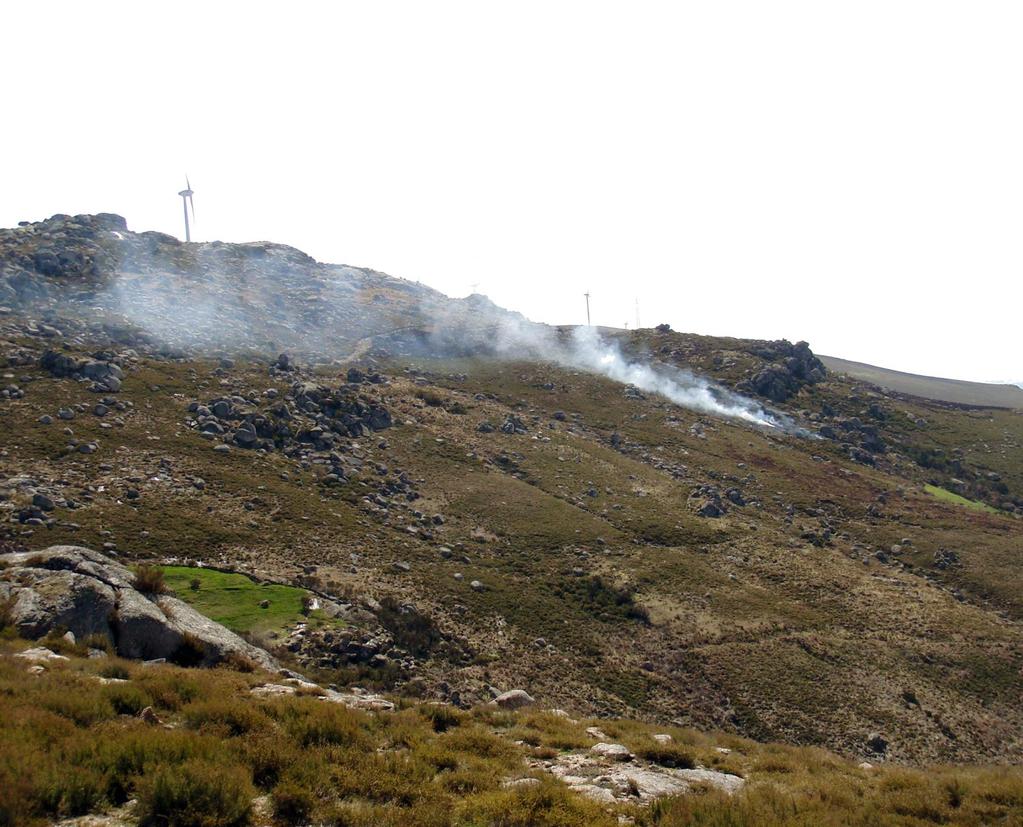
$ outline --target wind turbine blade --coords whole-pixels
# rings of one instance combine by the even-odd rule
[[[191,209],[193,223],[195,220],[194,201],[192,195],[188,195],[189,202]]]
[[[187,174],[186,175],[186,188],[187,190],[191,190],[190,183]]]

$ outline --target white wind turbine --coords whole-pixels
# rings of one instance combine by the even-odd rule
[[[191,208],[192,218],[192,222],[194,222],[194,211],[193,192],[186,174],[186,188],[177,194],[183,198],[183,205],[185,225],[186,242],[191,242],[189,215],[189,208]]]

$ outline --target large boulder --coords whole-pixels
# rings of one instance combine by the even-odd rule
[[[754,393],[775,402],[784,402],[794,395],[805,385],[822,381],[826,375],[826,369],[822,362],[814,355],[806,342],[801,341],[794,345],[786,340],[755,343],[749,351],[768,363],[751,377],[738,385],[740,391]]]
[[[135,589],[133,571],[109,557],[85,547],[55,546],[39,551],[0,555],[0,602],[5,603],[11,622],[25,638],[37,639],[54,630],[70,630],[78,640],[97,634],[111,640],[120,656],[139,659],[165,659],[190,664],[213,664],[232,656],[242,656],[270,670],[278,666],[272,657],[170,595],[145,594]]]
[[[494,698],[493,702],[495,705],[505,709],[517,709],[532,706],[535,702],[533,698],[524,690],[520,689],[514,689],[503,693]]]
[[[12,622],[23,636],[35,639],[58,627],[71,631],[79,639],[96,634],[109,636],[109,621],[117,603],[114,589],[99,580],[69,571],[51,571],[28,568],[24,570],[16,584],[0,579],[0,601],[9,602],[8,613]]]
[[[176,657],[183,643],[183,636],[153,599],[135,590],[122,590],[119,596],[117,612],[112,625],[118,653],[123,657],[145,660]]]

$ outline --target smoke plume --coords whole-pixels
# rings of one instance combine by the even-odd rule
[[[476,356],[551,362],[573,369],[586,371],[657,394],[687,409],[793,433],[800,432],[789,419],[689,371],[648,358],[626,355],[615,340],[590,326],[564,330],[536,324],[477,295],[453,300],[430,288],[361,268],[320,264],[296,249],[268,243],[182,245],[158,234],[118,234],[117,241],[126,251],[102,292],[88,299],[90,311],[111,310],[169,346],[200,353],[290,351],[294,356],[328,360],[351,360],[374,354],[397,358]]]

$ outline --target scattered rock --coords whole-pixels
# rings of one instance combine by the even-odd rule
[[[15,657],[34,662],[43,662],[55,660],[69,660],[66,656],[60,655],[45,647],[34,647],[15,654]]]
[[[494,698],[493,703],[501,708],[510,709],[517,709],[534,705],[535,701],[527,692],[521,689],[514,689],[503,693]]]
[[[148,725],[161,725],[162,721],[155,712],[151,706],[147,706],[138,714],[138,718]]]
[[[590,752],[596,755],[615,761],[633,761],[634,755],[624,745],[614,743],[600,742],[590,748]]]

